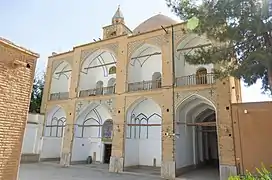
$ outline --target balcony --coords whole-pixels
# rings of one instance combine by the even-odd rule
[[[85,90],[81,90],[79,94],[79,97],[84,97],[95,96],[108,95],[115,94],[115,86],[109,86],[111,87],[106,87],[91,89]]]
[[[157,80],[155,81],[143,81],[139,82],[131,83],[128,84],[128,92],[139,91],[146,91],[148,90],[161,88],[161,80]]]
[[[178,76],[175,80],[176,87],[188,86],[189,84],[189,86],[196,85],[213,84],[215,83],[214,76],[214,74],[210,73],[207,74],[197,75],[193,74],[195,75],[192,75],[179,77]]]
[[[54,93],[50,94],[50,99],[48,100],[65,100],[69,98],[69,92],[61,92],[57,93]]]

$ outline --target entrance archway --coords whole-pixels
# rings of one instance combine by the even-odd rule
[[[92,162],[96,162],[103,163],[103,156],[104,158],[103,150],[104,146],[103,145],[103,139],[102,141],[104,135],[103,130],[103,125],[107,120],[112,119],[111,115],[106,107],[99,103],[91,102],[76,118],[74,136],[73,146],[72,151],[72,156],[71,160],[73,164],[78,163],[88,163],[87,159],[92,159]]]
[[[182,178],[191,173],[185,174],[193,170],[203,171],[205,175],[218,176],[219,165],[217,136],[216,125],[216,109],[213,103],[201,96],[197,95],[192,95],[184,99],[181,104],[178,106],[176,115],[177,129],[179,136],[176,140],[176,160],[177,176],[182,175]],[[215,179],[212,176],[211,179]]]
[[[128,108],[126,116],[126,130],[125,153],[125,170],[132,171],[143,166],[148,167],[161,167],[161,123],[162,119],[161,114],[161,108],[157,103],[152,100],[147,98],[143,98],[135,102]]]

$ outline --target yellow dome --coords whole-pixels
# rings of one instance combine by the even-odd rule
[[[133,34],[135,34],[147,32],[158,29],[162,28],[160,27],[162,26],[169,26],[173,24],[176,24],[177,22],[169,17],[166,16],[161,14],[158,14],[148,19],[139,25],[133,30]]]

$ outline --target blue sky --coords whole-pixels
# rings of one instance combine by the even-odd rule
[[[46,0],[42,1],[38,0],[14,0],[6,1],[2,0],[0,3],[0,20],[1,24],[0,32],[0,36],[10,40],[17,44],[28,48],[42,55],[38,62],[37,71],[38,74],[45,70],[47,63],[47,58],[53,51],[58,52],[63,52],[69,50],[74,46],[89,42],[102,36],[102,27],[111,24],[111,19],[119,4],[125,17],[126,25],[132,29],[148,18],[156,14],[161,13],[179,21],[179,18],[174,15],[166,5],[164,0],[100,0],[96,1],[92,0]],[[252,101],[257,101],[272,100],[266,95],[261,94],[260,83],[249,88],[242,87],[243,99],[245,102]]]

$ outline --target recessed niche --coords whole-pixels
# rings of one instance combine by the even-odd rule
[[[229,110],[229,106],[228,107],[227,105],[226,110]]]
[[[169,109],[165,110],[168,112],[169,112]]]

